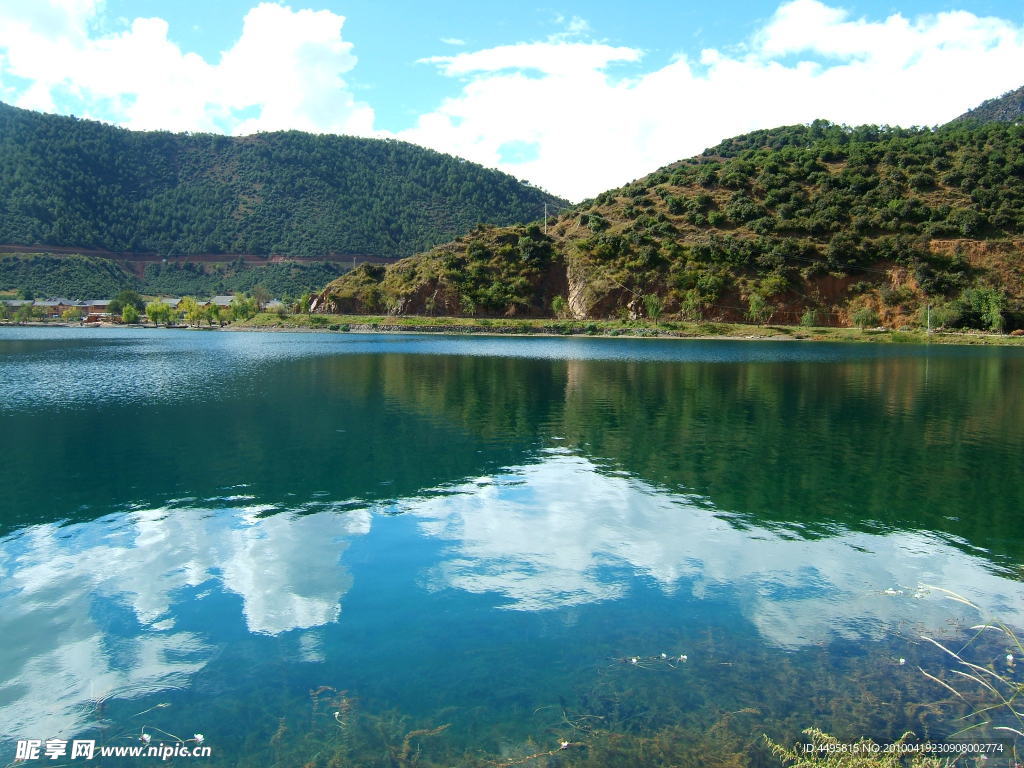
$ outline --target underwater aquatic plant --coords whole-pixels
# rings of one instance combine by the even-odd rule
[[[956,651],[930,637],[921,634],[921,639],[935,646],[956,660],[956,665],[948,671],[958,677],[944,680],[918,667],[923,675],[966,702],[968,698],[964,693],[970,693],[973,701],[970,712],[958,719],[962,721],[976,720],[952,734],[951,738],[988,725],[994,731],[1008,732],[1024,737],[1024,712],[1018,700],[1024,697],[1024,684],[1016,670],[1013,650],[1024,654],[1024,647],[1013,629],[999,621],[987,621],[970,627],[974,634]],[[1002,670],[993,659],[984,665],[968,659],[968,652],[973,649],[982,637],[989,632],[1001,633],[1011,652],[1005,654]],[[941,587],[927,587],[943,593],[949,599],[966,604],[981,613],[981,609],[965,597]],[[1004,716],[1011,725],[994,725],[994,717]]]
[[[803,731],[809,740],[791,749],[786,748],[765,737],[769,747],[774,755],[790,768],[944,768],[947,764],[940,758],[916,755],[911,758],[909,763],[905,760],[913,733],[906,733],[897,741],[885,748],[870,739],[863,739],[854,743],[846,743],[817,729],[810,728]]]

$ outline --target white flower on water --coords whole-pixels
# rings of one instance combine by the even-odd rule
[[[1011,653],[1006,655],[1006,660],[1008,664],[1013,664],[1014,662],[1014,657]]]
[[[906,659],[902,657],[898,660],[899,665],[905,665],[906,661]]]
[[[139,740],[148,745],[151,741],[151,735],[146,733],[142,733]]]
[[[664,652],[663,651],[660,655],[661,658],[663,659],[667,659],[667,654]]]
[[[197,744],[201,744],[205,741],[205,736],[200,733],[193,734],[193,738]]]
[[[634,664],[638,664],[639,658],[634,656],[635,657],[631,657],[630,662],[630,663]]]
[[[688,660],[688,656],[684,654],[682,654],[678,657],[678,661],[682,662],[686,662]]]
[[[568,748],[570,742],[568,741],[564,741],[564,740],[560,742],[559,750],[560,749],[564,749]]]

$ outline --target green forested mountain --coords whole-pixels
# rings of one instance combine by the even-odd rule
[[[234,138],[217,135],[129,131],[96,122],[31,112],[0,104],[0,243],[57,245],[115,251],[150,251],[165,256],[211,253],[279,254],[314,258],[331,253],[402,257],[441,243],[483,221],[501,225],[542,216],[544,201],[561,204],[559,200],[508,175],[456,158],[398,141],[309,134],[293,131]]]
[[[59,297],[71,299],[109,298],[124,290],[132,290],[151,295],[194,296],[250,292],[258,283],[275,297],[295,297],[320,288],[343,273],[342,266],[331,262],[277,262],[255,266],[238,259],[225,263],[208,265],[192,262],[148,265],[141,280],[109,259],[78,255],[31,254],[0,255],[0,291],[25,290],[37,297]]]
[[[600,195],[549,221],[546,236],[540,226],[482,227],[454,241],[386,268],[365,266],[331,284],[315,306],[327,310],[509,315],[566,313],[577,318],[674,314],[689,318],[769,318],[779,322],[849,323],[855,313],[896,326],[916,322],[922,307],[932,304],[935,323],[987,326],[1020,322],[1012,313],[1024,296],[1024,125],[965,122],[934,129],[906,129],[871,126],[852,128],[819,121],[743,135],[726,141],[695,158],[673,164],[626,186]]]
[[[86,299],[109,298],[126,289],[138,290],[140,286],[137,279],[114,262],[106,259],[77,255],[29,254],[25,255],[0,255],[0,291],[23,290],[37,297],[57,297],[77,300]]]
[[[202,264],[192,263],[178,264],[174,263],[147,265],[142,283],[142,290],[147,294],[205,296],[228,293],[248,293],[258,284],[263,286],[275,297],[289,296],[294,297],[315,290],[343,273],[342,267],[332,262],[299,263],[295,262],[278,262],[260,266],[252,266],[240,260],[206,269]]]
[[[977,107],[956,118],[956,121],[971,120],[987,122],[1015,122],[1024,118],[1024,86],[999,97],[987,100]]]

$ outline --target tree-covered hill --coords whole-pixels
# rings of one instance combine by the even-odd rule
[[[138,290],[140,286],[137,279],[114,262],[107,259],[78,255],[27,254],[23,255],[0,254],[0,291],[23,291],[27,295],[38,297],[57,297],[75,300],[109,298],[124,290]]]
[[[674,314],[687,318],[773,320],[777,322],[910,324],[926,320],[921,310],[931,304],[934,324],[989,326],[1020,322],[1012,312],[1024,297],[1024,125],[956,123],[932,130],[865,126],[854,128],[819,122],[745,134],[549,219],[547,235],[540,226],[482,227],[454,241],[386,268],[365,266],[329,285],[315,306],[324,310],[419,313],[572,315],[577,318]]]
[[[175,256],[204,253],[277,254],[315,258],[329,253],[404,257],[443,242],[481,222],[507,224],[541,217],[545,201],[558,206],[564,202],[503,173],[403,142],[288,131],[235,138],[218,135],[128,131],[97,122],[32,112],[0,104],[0,243],[56,245],[117,251],[146,251]]]
[[[229,263],[206,265],[196,263],[147,265],[140,289],[147,294],[181,296],[187,295],[202,296],[230,293],[248,293],[261,284],[273,297],[296,297],[318,289],[326,282],[336,278],[345,271],[340,265],[330,262],[276,262],[256,267],[238,259]]]
[[[297,297],[320,288],[343,273],[341,265],[329,262],[313,262],[305,263],[285,261],[254,265],[238,259],[228,262],[209,264],[190,262],[147,265],[142,280],[111,260],[91,256],[36,254],[0,254],[0,291],[20,291],[36,297],[57,297],[82,300],[113,297],[122,290],[134,290],[148,295],[209,296],[228,293],[249,293],[259,284],[275,297]]]

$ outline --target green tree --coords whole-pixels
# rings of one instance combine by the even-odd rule
[[[821,322],[819,312],[813,308],[807,308],[800,317],[800,325],[804,327],[814,327],[820,325]]]
[[[222,328],[229,318],[230,312],[228,308],[211,303],[206,308],[206,317],[210,325],[218,324]]]
[[[137,323],[140,315],[133,303],[125,303],[122,308],[121,313],[122,321],[129,324]]]
[[[553,313],[557,318],[562,319],[567,318],[569,310],[568,303],[565,297],[559,295],[552,298],[551,307]]]
[[[149,320],[158,326],[162,322],[167,323],[170,312],[170,307],[160,299],[146,304],[146,314]]]
[[[772,313],[771,307],[765,298],[760,293],[752,293],[748,298],[748,307],[746,315],[749,320],[759,326],[768,321]]]
[[[77,307],[70,307],[62,312],[61,315],[62,319],[66,322],[77,322],[81,321],[83,314],[81,308]]]
[[[863,330],[867,327],[872,326],[877,326],[880,321],[878,314],[873,308],[865,306],[854,311],[851,318],[855,326]]]
[[[235,321],[247,320],[256,314],[256,308],[255,303],[252,299],[239,295],[235,295],[232,299],[229,305],[229,311],[231,319]]]
[[[654,320],[656,326],[663,311],[664,303],[661,297],[657,294],[652,293],[643,296],[643,302],[647,317]]]
[[[990,290],[986,298],[981,316],[982,321],[990,330],[1000,333],[1003,331],[1005,324],[1004,312],[1006,304],[1006,299],[1005,295],[1002,291]]]
[[[258,283],[250,290],[250,296],[254,301],[258,311],[262,311],[272,297],[266,287],[262,283]]]
[[[703,304],[699,290],[693,288],[686,291],[680,300],[680,314],[683,319],[690,322],[696,322],[702,319],[703,315]]]
[[[191,326],[196,326],[200,325],[205,316],[205,310],[197,301],[194,297],[183,297],[178,306],[179,313],[182,313],[187,323]]]
[[[15,321],[20,324],[31,321],[35,318],[36,312],[36,308],[30,303],[26,303],[19,306],[15,314]]]
[[[108,311],[114,315],[123,315],[123,311],[126,306],[132,306],[136,313],[136,317],[144,310],[145,304],[141,297],[137,292],[130,290],[122,290],[109,302]]]

